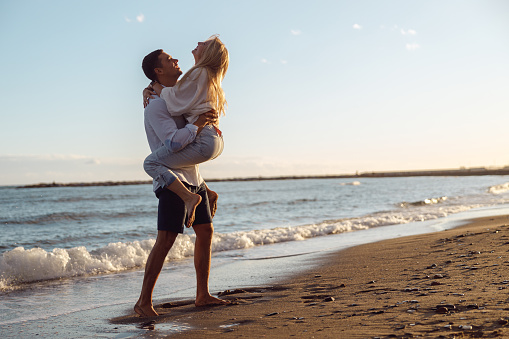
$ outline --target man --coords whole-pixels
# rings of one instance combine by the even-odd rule
[[[158,232],[155,244],[147,260],[142,288],[139,299],[134,307],[135,312],[143,317],[158,316],[152,305],[152,298],[153,290],[167,255],[179,233],[183,233],[186,214],[184,203],[176,194],[167,189],[161,188],[158,183],[154,180],[154,191],[159,199],[158,214]],[[210,270],[211,252],[211,246],[213,231],[211,207],[215,207],[215,201],[209,206],[209,194],[213,200],[217,199],[217,195],[211,191],[207,195],[207,188],[198,170],[199,166],[195,165],[172,171],[192,193],[199,194],[203,199],[196,209],[193,227],[196,234],[194,261],[197,281],[196,306],[215,305],[227,304],[228,302],[214,297],[210,295],[208,283]],[[150,100],[145,109],[145,128],[151,152],[164,145],[164,140],[171,139],[172,151],[177,151],[183,148],[192,141],[205,125],[217,119],[217,114],[213,112],[203,113],[194,124],[186,124],[184,117],[171,117],[167,111],[165,101],[158,97]],[[182,73],[178,65],[178,61],[162,50],[156,50],[145,57],[142,64],[143,71],[148,78],[168,87],[174,86]]]

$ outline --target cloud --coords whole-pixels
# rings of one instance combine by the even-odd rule
[[[134,22],[132,21],[137,21],[139,23],[143,23],[145,21],[145,17],[143,13],[140,13],[140,14],[136,16],[135,20],[132,19],[126,16],[125,18],[124,16],[125,21],[129,23]]]
[[[402,35],[413,35],[417,34],[415,30],[409,29],[405,31],[406,30],[402,29],[400,31]]]
[[[293,28],[291,31],[291,34],[297,36],[297,35],[301,35],[302,33],[300,30],[296,29],[294,30]]]
[[[17,185],[32,184],[42,182],[59,182],[63,183],[72,182],[81,182],[104,181],[114,180],[118,181],[125,180],[151,180],[142,169],[143,158],[106,158],[100,159],[82,155],[62,154],[46,154],[44,155],[0,155],[0,162],[2,165],[2,170],[0,173],[0,185]]]
[[[100,165],[101,163],[102,162],[98,159],[94,158],[95,159],[91,159],[85,162],[86,164],[93,165]]]
[[[416,43],[407,43],[406,45],[406,49],[410,51],[414,51],[420,48],[420,45]]]
[[[269,65],[273,63],[273,62],[265,58],[261,58],[260,61],[261,63]],[[279,62],[280,64],[284,65],[288,64],[288,60],[284,59],[280,59]],[[274,63],[277,63],[277,61],[274,61]]]
[[[355,29],[359,30],[362,29],[362,26],[358,24],[354,24],[352,27]]]

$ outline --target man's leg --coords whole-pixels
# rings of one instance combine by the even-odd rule
[[[197,282],[197,289],[195,305],[197,306],[218,305],[229,304],[229,302],[224,300],[219,299],[212,296],[209,291],[209,279],[211,259],[211,245],[213,233],[213,226],[211,222],[207,224],[193,225],[196,235],[194,256],[194,260]]]
[[[152,304],[152,296],[155,285],[162,268],[167,255],[173,245],[178,233],[167,231],[158,231],[156,242],[147,260],[142,288],[139,300],[134,307],[136,313],[143,317],[155,316],[159,315],[155,311]]]

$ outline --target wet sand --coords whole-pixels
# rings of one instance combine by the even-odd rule
[[[509,216],[497,216],[473,220],[468,225],[445,231],[388,240],[358,246],[327,255],[311,270],[274,285],[224,291],[222,297],[233,302],[231,306],[206,307],[196,308],[191,300],[155,305],[160,317],[140,319],[134,313],[109,320],[113,324],[134,324],[149,331],[163,324],[180,324],[182,330],[171,336],[175,338],[287,338],[291,337],[310,338],[509,338],[509,294]]]

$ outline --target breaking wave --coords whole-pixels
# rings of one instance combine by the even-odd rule
[[[508,181],[507,183],[496,185],[489,187],[488,192],[494,194],[500,194],[509,191],[509,182]]]
[[[397,205],[401,207],[415,206],[419,206],[437,204],[446,201],[448,198],[445,196],[442,197],[425,199],[421,201],[411,202],[402,202]]]
[[[339,183],[340,186],[357,186],[361,185],[361,182],[357,181],[352,181],[354,182]]]
[[[27,249],[20,247],[4,252],[0,260],[0,290],[6,290],[19,288],[28,283],[62,278],[118,272],[140,267],[144,265],[155,242],[154,239],[140,241],[111,243],[106,246],[90,252],[83,246],[68,249],[56,248],[50,251],[39,248]],[[357,218],[329,220],[316,224],[226,233],[216,233],[213,238],[212,251],[219,252],[292,241],[298,241],[310,238],[360,230],[376,227],[442,218],[450,214],[456,213],[479,207],[478,205],[443,206],[439,208],[429,208],[426,203],[421,206],[397,211],[381,212]],[[169,254],[167,259],[179,259],[193,256],[195,235],[184,235],[178,237]]]

